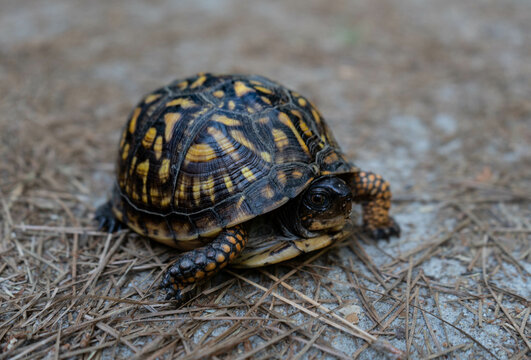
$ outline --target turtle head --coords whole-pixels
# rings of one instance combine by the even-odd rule
[[[296,198],[293,204],[296,208],[291,207],[286,215],[288,226],[293,233],[302,237],[313,237],[320,233],[327,232],[333,232],[341,230],[347,222],[350,215],[352,204],[352,192],[348,185],[341,178],[334,176],[323,176],[313,181],[305,191]]]

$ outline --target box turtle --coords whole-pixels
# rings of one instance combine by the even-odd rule
[[[399,237],[400,228],[389,215],[391,194],[389,183],[376,174],[360,170],[346,159],[321,115],[314,105],[304,97],[264,77],[255,75],[215,75],[203,73],[183,80],[175,81],[145,96],[131,113],[120,140],[115,183],[111,199],[97,210],[96,217],[101,227],[113,231],[124,225],[141,235],[177,248],[183,251],[163,276],[162,287],[168,291],[168,297],[180,298],[183,287],[212,275],[230,263],[238,267],[256,267],[289,259],[303,253],[324,247],[349,233],[346,229],[353,202],[362,204],[363,227],[375,238]]]

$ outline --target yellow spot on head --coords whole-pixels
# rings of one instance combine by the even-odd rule
[[[144,137],[142,141],[142,145],[146,148],[150,148],[153,143],[155,137],[157,133],[157,131],[154,127],[150,127],[152,128],[149,128]]]
[[[165,158],[162,162],[162,163],[159,169],[159,178],[161,182],[161,183],[165,183],[168,180],[169,176],[170,164],[170,160],[167,158]]]
[[[254,143],[253,145],[242,132],[238,130],[232,130],[230,133],[234,140],[243,145],[247,148],[253,151],[255,151]]]
[[[212,119],[216,122],[221,123],[228,126],[237,126],[241,125],[241,122],[239,120],[230,118],[224,115],[219,115],[217,114],[212,117]]]
[[[256,180],[256,178],[253,172],[246,166],[244,167],[243,167],[241,171],[245,178],[249,181],[251,181],[251,182]]]
[[[298,99],[298,103],[299,105],[304,107],[305,105],[306,107],[307,103],[305,99],[301,97],[299,98]]]
[[[181,114],[179,113],[167,113],[164,115],[165,127],[165,138],[166,142],[170,142],[173,133],[173,129],[176,122],[177,123],[181,116]]]
[[[236,95],[236,96],[240,97],[245,95],[250,92],[254,92],[254,89],[253,89],[249,87],[244,83],[240,81],[236,81],[234,84],[234,88]]]
[[[147,96],[144,101],[145,104],[148,104],[160,98],[161,96],[161,94],[151,94]]]
[[[210,161],[216,158],[216,153],[212,147],[208,144],[204,143],[196,143],[191,146],[188,151],[185,158],[191,162],[205,162]]]
[[[205,76],[201,76],[193,82],[189,87],[193,89],[200,86],[206,81],[207,77]]]
[[[141,110],[141,108],[135,108],[135,109],[132,115],[129,125],[129,131],[131,134],[135,132],[137,119],[140,114]]]

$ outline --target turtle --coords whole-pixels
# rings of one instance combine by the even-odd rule
[[[323,117],[312,102],[303,96],[265,77],[257,75],[199,73],[193,76],[175,81],[144,96],[131,113],[121,135],[117,159],[115,183],[109,200],[97,209],[95,217],[100,227],[112,232],[124,226],[141,235],[182,251],[162,276],[161,288],[166,291],[168,299],[180,299],[183,288],[213,275],[229,264],[241,268],[263,266],[290,259],[300,254],[322,248],[348,235],[352,203],[360,203],[362,210],[362,230],[377,240],[400,235],[400,227],[389,214],[391,196],[390,183],[374,172],[361,170],[346,158]]]

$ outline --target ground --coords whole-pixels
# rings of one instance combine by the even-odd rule
[[[3,0],[0,5],[0,359],[41,358],[289,358],[432,358],[436,357],[522,359],[530,356],[531,230],[531,3],[522,0],[444,1],[400,0],[255,1],[235,0],[180,2],[162,1],[49,1]],[[177,255],[175,251],[125,231],[112,236],[97,231],[92,220],[95,208],[109,195],[119,134],[129,112],[142,95],[168,82],[200,71],[258,73],[275,79],[315,101],[346,153],[360,167],[380,173],[391,182],[394,193],[392,213],[403,228],[402,237],[374,242],[357,232],[333,248],[259,270],[229,270],[191,291],[192,300],[181,306],[165,301],[156,286],[163,268]]]

